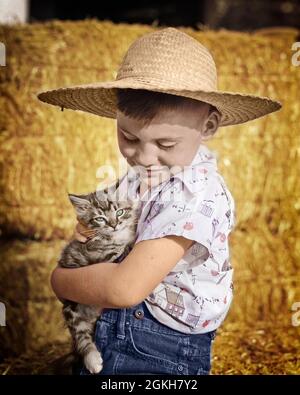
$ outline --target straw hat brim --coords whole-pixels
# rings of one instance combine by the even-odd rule
[[[221,113],[221,119],[218,127],[241,124],[279,110],[283,105],[279,102],[266,97],[262,97],[254,95],[226,91],[180,90],[174,86],[165,86],[160,82],[140,80],[136,78],[126,78],[126,79],[104,82],[73,86],[60,88],[48,91],[41,92],[37,94],[38,99],[43,102],[63,108],[87,112],[101,116],[115,119],[117,116],[117,105],[115,88],[122,88],[143,89],[176,95],[191,98],[209,103],[216,107]]]

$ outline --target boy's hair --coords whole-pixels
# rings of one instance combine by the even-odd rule
[[[125,115],[137,120],[142,121],[143,126],[148,125],[154,117],[158,115],[160,111],[167,110],[175,110],[180,107],[193,107],[205,103],[200,101],[193,99],[160,92],[138,89],[124,88],[126,89],[116,88],[117,104],[118,110],[125,114]],[[215,107],[209,104],[210,107],[209,114],[214,110],[218,111]]]

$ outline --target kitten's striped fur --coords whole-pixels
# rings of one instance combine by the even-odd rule
[[[101,262],[120,262],[129,253],[133,246],[136,238],[136,230],[137,224],[140,214],[140,204],[137,200],[133,200],[126,198],[126,200],[117,200],[112,191],[118,190],[118,182],[112,187],[85,195],[77,195],[69,194],[69,197],[76,211],[78,220],[91,229],[95,230],[95,235],[84,244],[74,239],[64,248],[58,262],[59,266],[67,268],[75,268]],[[101,313],[100,309],[93,306],[89,306],[66,300],[63,304],[63,315],[72,337],[74,351],[81,356],[87,369],[92,373],[99,373],[103,367],[101,355],[94,342],[94,331],[96,320]]]

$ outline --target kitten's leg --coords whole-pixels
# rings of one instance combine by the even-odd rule
[[[99,373],[103,367],[103,361],[100,353],[98,350],[94,341],[95,324],[98,316],[99,316],[99,311],[97,312],[93,307],[84,305],[78,305],[78,313],[82,318],[77,326],[75,330],[76,348],[79,354],[83,357],[84,363],[87,369],[93,374]]]
[[[103,367],[103,361],[101,355],[94,342],[94,336],[95,324],[100,312],[91,306],[77,304],[70,309],[64,309],[64,315],[68,317],[66,320],[72,336],[76,352],[82,356],[86,367],[92,374],[99,373]],[[68,319],[71,315],[72,319]]]

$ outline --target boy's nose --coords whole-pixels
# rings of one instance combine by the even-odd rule
[[[140,148],[136,151],[135,159],[135,163],[136,163],[140,166],[147,168],[158,166],[157,160],[157,156],[155,154],[155,149],[147,144],[142,147],[138,147]]]

